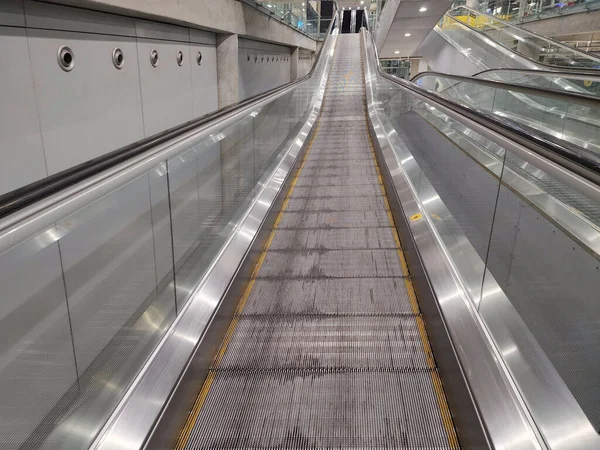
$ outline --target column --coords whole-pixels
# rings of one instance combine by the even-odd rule
[[[238,88],[239,67],[238,64],[238,34],[217,34],[216,41],[217,73],[219,109],[239,101]]]
[[[299,77],[299,47],[293,47],[292,50],[290,61],[290,81],[294,81],[298,79]]]
[[[411,79],[419,73],[421,59],[414,58],[410,58],[410,79]]]

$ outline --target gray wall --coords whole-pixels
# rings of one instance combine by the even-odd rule
[[[312,53],[307,51],[300,50],[299,56],[298,67],[298,78],[302,77],[309,73],[315,61],[316,53]]]
[[[238,53],[239,75],[238,81],[239,87],[239,100],[241,100],[269,90],[291,81],[290,61],[291,57],[291,48],[247,39],[240,38],[238,42],[239,54]]]
[[[237,0],[45,0],[52,3],[68,4],[90,9],[107,11],[137,17],[145,17],[151,20],[157,20],[205,29],[210,29],[218,33],[237,34],[258,40],[281,44],[292,47],[299,47],[315,52],[317,42],[306,35],[300,33],[294,28],[259,9]]]
[[[600,10],[586,12],[561,16],[520,24],[521,27],[531,31],[542,35],[551,37],[555,36],[573,34],[597,31],[600,27]]]
[[[0,50],[5,60],[0,66],[0,152],[3,162],[0,166],[0,195],[20,187],[217,109],[215,34],[182,27],[31,1],[0,3]],[[70,46],[74,54],[74,68],[69,72],[63,71],[57,61],[57,50],[64,45]],[[119,70],[112,64],[112,52],[118,46],[124,53],[124,66]],[[157,67],[150,65],[150,49],[156,49],[160,55]],[[176,53],[183,51],[184,59],[182,66],[177,65]],[[196,55],[200,50],[203,56],[201,66],[196,63]]]

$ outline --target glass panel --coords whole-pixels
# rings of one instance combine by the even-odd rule
[[[570,76],[563,75],[541,74],[536,74],[528,71],[522,72],[514,70],[506,69],[504,70],[496,70],[480,73],[475,76],[479,78],[500,81],[516,84],[525,85],[560,91],[566,91],[596,97],[600,96],[600,78],[590,75],[578,75],[574,74]]]
[[[225,129],[168,161],[170,195],[173,229],[173,243],[176,272],[177,300],[178,308],[182,308],[209,265],[228,238],[230,228],[235,225],[235,217],[245,211],[253,199],[255,179],[253,135],[253,119],[250,117]]]
[[[600,205],[596,202],[514,155],[508,154],[490,245],[486,286],[497,285],[504,293],[574,396],[598,432],[600,428],[600,392],[597,388],[597,379],[600,372],[600,361],[597,357],[600,345],[600,304],[597,300],[600,289],[600,276],[599,261]],[[484,295],[479,311],[486,320],[499,320],[497,306],[492,295]],[[534,355],[522,354],[530,345],[530,337],[519,333],[513,333],[512,338],[521,353],[518,357],[524,358],[528,365],[535,366]],[[524,391],[529,402],[535,406],[535,393]]]
[[[61,399],[71,399],[76,394],[77,377],[60,256],[59,244],[55,241],[64,233],[61,229],[52,228],[0,254],[0,285],[2,289],[0,308],[0,435],[3,449],[12,450],[30,446],[43,440],[55,423],[60,420],[66,409],[61,405]]]
[[[487,2],[480,3],[480,9],[484,12],[496,16],[502,20],[519,23],[534,21],[554,17],[567,15],[577,13],[593,11],[600,8],[600,1],[596,0],[571,0],[567,2],[557,2],[553,0],[542,0],[531,2],[508,2],[499,4],[495,7],[489,7]]]
[[[385,94],[378,100],[385,104],[385,112],[396,132],[403,150],[397,155],[423,206],[423,214],[427,214],[431,223],[452,256],[454,263],[473,302],[478,304],[481,293],[486,258],[505,150],[465,127],[429,104],[416,100],[396,86],[389,85],[387,90],[377,90]],[[390,89],[395,89],[395,93],[386,101]],[[426,220],[420,214],[410,220]]]
[[[166,172],[163,164],[59,222],[58,227],[68,232],[59,240],[73,334],[79,380],[76,389],[77,397],[69,407],[67,420],[53,432],[54,439],[67,439],[60,448],[84,448],[91,442],[155,345],[173,320],[175,313],[174,293]],[[78,435],[71,432],[76,428],[86,431]]]

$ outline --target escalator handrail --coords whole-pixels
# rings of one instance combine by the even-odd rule
[[[534,75],[560,78],[564,78],[582,80],[588,80],[596,82],[600,82],[600,71],[596,70],[588,71],[576,69],[578,68],[569,69],[574,72],[569,71],[565,72],[548,70],[538,70],[519,68],[493,68],[483,70],[472,75],[473,78],[478,78],[488,73],[497,72],[513,72],[525,75]]]
[[[323,45],[317,53],[313,67],[306,75],[296,80],[263,93],[248,98],[208,114],[176,126],[123,147],[106,154],[42,179],[7,193],[0,196],[0,231],[6,229],[23,218],[16,218],[7,222],[6,219],[12,219],[15,214],[23,210],[77,185],[86,180],[122,165],[126,165],[135,158],[161,146],[174,142],[192,132],[213,128],[244,110],[253,108],[258,104],[282,95],[313,77],[318,62],[321,56]],[[329,25],[326,36],[330,34],[338,17],[335,11]],[[29,211],[26,217],[33,215],[37,211]],[[52,203],[60,202],[61,198],[55,198]],[[41,204],[39,209],[49,206]]]
[[[414,83],[420,79],[429,76],[435,76],[455,80],[461,82],[480,85],[498,89],[520,92],[529,95],[551,98],[560,101],[565,101],[571,103],[575,103],[596,108],[600,108],[600,100],[598,97],[584,94],[543,88],[492,80],[482,79],[463,76],[432,71],[424,71],[414,76],[410,81]]]
[[[502,42],[495,41],[497,45],[509,52],[515,54],[528,61],[532,63],[541,67],[546,67],[550,71],[573,71],[578,73],[582,73],[584,69],[575,67],[572,68],[568,66],[557,66],[536,61],[529,57],[519,52],[508,47]],[[487,39],[491,39],[482,31],[473,27],[467,23],[461,21],[447,13],[443,16],[450,18],[459,24],[469,29],[475,33],[479,36],[482,36]],[[592,69],[588,69],[590,74],[593,73],[597,75],[600,73],[600,70]]]
[[[502,140],[501,147],[509,147],[514,151],[528,159],[527,153],[533,153],[552,163],[546,164],[544,170],[552,171],[555,176],[574,189],[600,203],[600,164],[575,152],[570,148],[563,146],[551,141],[540,134],[533,133],[530,128],[517,128],[516,124],[502,119],[491,114],[484,113],[474,108],[455,102],[405,80],[386,73],[380,63],[378,52],[371,33],[371,38],[377,63],[377,71],[380,76],[394,83],[404,90],[442,111],[446,111],[469,128],[475,127]]]
[[[582,55],[588,59],[596,61],[600,64],[600,58],[595,57],[587,53],[581,51],[573,47],[564,44],[560,42],[537,33],[515,25],[491,15],[474,9],[467,6],[457,6],[449,11],[456,11],[454,10],[464,9],[480,15],[487,17],[503,24],[509,27],[534,36],[543,40],[551,44],[565,49],[573,53]]]

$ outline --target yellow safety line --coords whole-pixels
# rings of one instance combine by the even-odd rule
[[[302,171],[313,144],[315,138],[320,128],[320,114],[316,122],[315,128],[299,167],[294,175],[280,211],[277,216],[270,234],[250,275],[250,278],[240,299],[232,320],[228,328],[220,348],[213,362],[212,367],[218,366],[223,357],[238,322],[238,316],[242,311],[252,290],[259,271],[265,259],[278,227],[281,221],[299,177]],[[175,450],[181,450],[186,446],[192,431],[215,377],[214,372],[210,369],[194,405],[189,415],[185,425],[176,443]]]
[[[423,321],[413,285],[395,223],[387,197],[386,191],[381,174],[370,132],[368,138],[376,170],[379,185],[384,199],[384,203],[389,222],[391,226],[394,239],[399,257],[410,304],[416,319],[417,326],[428,366],[429,366],[435,393],[450,448],[455,449],[460,449],[460,447],[452,418],[445,395],[441,380],[437,371],[435,362],[426,329]],[[365,108],[365,116],[368,122],[368,117]]]

